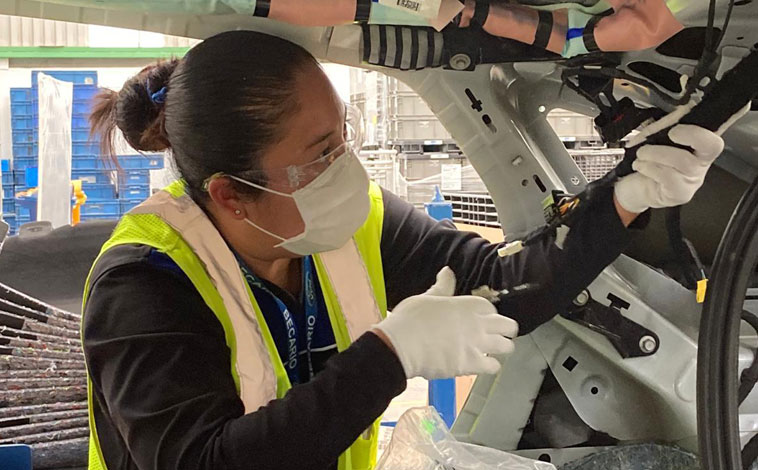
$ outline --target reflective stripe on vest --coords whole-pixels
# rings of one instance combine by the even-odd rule
[[[177,182],[156,194],[124,216],[111,238],[103,247],[101,254],[117,245],[135,243],[151,246],[169,255],[190,279],[223,326],[227,343],[232,353],[231,371],[247,413],[253,412],[273,399],[284,395],[291,386],[262,313],[234,258],[226,243],[203,211],[185,194],[183,185]],[[373,182],[370,189],[372,204],[368,219],[350,242],[340,249],[313,256],[337,343],[340,352],[386,315],[386,301],[380,249],[383,203],[380,189]],[[339,469],[354,470],[372,468],[375,458],[379,420],[339,458]],[[94,419],[90,410],[91,443],[90,469],[105,469],[97,439]],[[90,284],[88,278],[85,290],[85,303]]]

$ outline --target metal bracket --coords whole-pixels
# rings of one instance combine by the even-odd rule
[[[658,350],[660,343],[658,336],[652,331],[627,318],[621,313],[621,309],[628,309],[630,304],[610,292],[607,297],[611,302],[609,306],[602,305],[591,297],[590,293],[585,290],[574,301],[573,306],[563,317],[586,327],[605,336],[624,359],[638,357],[650,356]]]

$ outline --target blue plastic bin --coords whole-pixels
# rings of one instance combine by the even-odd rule
[[[38,116],[38,103],[31,101],[21,101],[17,102],[11,102],[11,117],[18,116],[22,117],[31,116]]]
[[[119,216],[121,204],[119,200],[98,200],[94,199],[92,200],[88,199],[80,208],[82,216],[103,215],[107,215],[115,218]]]
[[[95,143],[99,145],[100,140],[98,136],[90,136],[90,129],[72,129],[72,139],[73,143]]]
[[[136,154],[132,155],[121,155],[117,157],[121,168],[125,170],[144,169],[154,170],[164,168],[164,159],[162,155],[157,156],[153,155],[147,155]],[[110,162],[100,161],[101,168],[115,169],[115,166]]]
[[[30,196],[21,196],[15,198],[15,209],[19,225],[29,222],[37,220],[37,203],[38,199],[36,193]],[[72,197],[71,203],[73,208],[76,202],[76,199]]]
[[[121,215],[125,214],[130,210],[139,205],[142,201],[136,200],[125,200],[121,199],[120,202],[120,213]]]
[[[83,130],[89,130],[90,127],[87,115],[83,116],[78,116],[74,115],[72,118],[72,129]]]
[[[36,221],[37,213],[37,198],[35,194],[31,196],[23,196],[15,198],[15,210],[20,223],[22,220],[26,222],[31,221]]]
[[[36,70],[32,72],[31,81],[33,89],[37,87],[38,81],[37,75],[41,72],[58,80],[71,82],[75,84],[88,85],[97,85],[97,71],[70,71],[48,70]]]
[[[15,196],[15,186],[12,184],[3,184],[2,187],[2,198],[14,198]]]
[[[73,88],[73,97],[74,101],[86,101],[90,100],[96,96],[101,89],[95,85],[83,85],[75,84]]]
[[[13,173],[11,169],[11,164],[10,160],[0,160],[0,172],[2,176],[1,184],[4,185],[9,184],[13,184]]]
[[[11,103],[17,102],[32,101],[37,99],[37,93],[36,89],[30,88],[10,88],[10,97]]]
[[[38,129],[38,120],[37,116],[13,116],[11,120],[12,128],[13,130],[20,129]]]
[[[32,166],[36,167],[38,164],[38,160],[36,156],[30,157],[15,157],[13,161],[14,163],[14,171],[20,171],[24,170],[29,167]],[[25,178],[19,183],[16,184],[25,184]]]
[[[149,186],[142,185],[140,186],[133,186],[123,187],[119,189],[119,195],[121,199],[132,200],[142,200],[147,199],[150,195],[150,190]]]
[[[82,180],[83,183],[90,184],[111,184],[111,172],[106,170],[88,169],[72,169],[72,180]]]
[[[86,195],[88,199],[93,199],[97,200],[102,199],[114,199],[116,196],[116,189],[114,185],[110,184],[83,184],[82,189]]]
[[[39,172],[37,166],[31,166],[26,168],[25,173],[25,183],[26,187],[34,188],[38,186],[38,176]]]
[[[3,198],[2,201],[2,209],[3,213],[15,213],[15,200],[12,198]]]
[[[32,451],[30,446],[21,444],[12,444],[8,445],[0,445],[0,462],[2,462],[2,470],[32,470]]]
[[[78,115],[78,117],[86,117],[91,111],[92,105],[91,100],[81,101],[77,101],[75,100],[72,107],[74,115]]]
[[[37,129],[12,129],[12,140],[13,144],[21,144],[36,143],[38,138],[38,133]]]
[[[119,214],[80,214],[80,221],[85,222],[89,221],[102,220],[109,221],[107,220],[114,221],[120,218]]]
[[[8,213],[4,213],[0,218],[6,222],[10,227],[10,235],[17,233],[18,223],[16,214]]]
[[[23,169],[14,169],[13,172],[13,184],[17,186],[17,187],[20,186],[25,185],[25,170]],[[36,160],[34,164],[36,167]]]
[[[91,170],[102,169],[104,168],[102,159],[97,156],[74,156],[72,159],[72,169],[81,170]]]
[[[36,157],[38,154],[38,144],[34,143],[28,143],[26,144],[13,144],[13,157]]]
[[[98,155],[100,152],[99,144],[94,142],[77,143],[75,141],[72,145],[72,156],[87,156]]]
[[[141,185],[149,185],[150,181],[150,170],[125,170],[119,173],[119,182],[122,186]]]

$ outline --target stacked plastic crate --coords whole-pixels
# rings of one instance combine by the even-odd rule
[[[2,217],[10,226],[11,232],[15,232],[17,229],[17,224],[15,210],[15,200],[14,202],[15,190],[14,176],[11,168],[11,164],[10,160],[5,159],[0,161],[0,172],[2,175]]]
[[[118,156],[119,166],[124,170],[114,171],[116,166],[100,154],[99,140],[90,138],[88,120],[92,105],[92,99],[97,93],[97,71],[43,71],[55,79],[73,82],[72,146],[72,180],[83,180],[82,188],[87,196],[87,201],[81,208],[81,220],[106,219],[115,219],[150,195],[150,170],[163,168],[163,155],[145,156],[139,154]],[[36,170],[38,163],[38,129],[37,70],[32,75],[32,88],[11,88],[11,103],[13,146],[12,174],[16,186],[3,194],[16,194],[13,208],[17,216],[11,228],[15,232],[20,225],[36,219],[35,198],[24,197],[21,193],[37,185]]]

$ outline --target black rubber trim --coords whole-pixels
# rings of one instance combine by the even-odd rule
[[[753,360],[748,368],[744,369],[740,375],[740,380],[738,392],[738,403],[741,405],[758,383],[758,351],[755,351]],[[758,333],[758,317],[749,311],[743,310],[741,317],[743,321],[749,324],[756,333]],[[754,456],[750,456],[749,464],[752,464],[758,457],[758,455]],[[743,450],[743,463],[745,454]]]
[[[675,71],[651,62],[639,61],[628,63],[627,68],[635,73],[639,74],[670,91],[678,94],[682,92],[681,75]]]
[[[362,59],[364,63],[369,63],[371,52],[371,40],[370,27],[367,23],[362,25],[363,37],[363,55]]]
[[[595,39],[594,34],[594,30],[597,24],[602,17],[600,16],[595,16],[590,19],[585,28],[582,36],[585,47],[590,53],[600,51]]]
[[[474,12],[471,22],[472,24],[476,24],[483,27],[486,21],[489,14],[490,4],[489,0],[476,0]]]
[[[395,29],[395,57],[393,65],[393,68],[400,69],[402,64],[403,48],[402,27],[396,26]]]
[[[354,21],[359,22],[367,22],[370,17],[372,3],[371,0],[356,0],[356,10],[355,14]]]
[[[705,48],[705,35],[708,28],[703,26],[685,28],[656,48],[656,52],[669,57],[680,58],[692,60],[699,60],[702,55]],[[713,34],[714,41],[718,39],[722,34],[721,29],[714,27]]]
[[[601,51],[597,44],[594,35],[594,31],[597,24],[601,19],[612,14],[614,10],[610,9],[605,11],[598,15],[592,17],[588,22],[584,29],[583,34],[583,40],[585,48],[591,53]]]
[[[424,67],[425,64],[418,64],[419,46],[418,34],[420,34],[420,31],[411,29],[411,59],[410,68],[413,69],[418,70]]]
[[[538,23],[533,44],[532,45],[543,49],[547,49],[551,36],[553,28],[553,13],[549,11],[538,10]]]
[[[271,3],[270,0],[256,0],[255,8],[254,11],[253,16],[266,18],[269,16],[270,8]]]
[[[379,28],[380,46],[378,61],[378,65],[386,65],[387,43],[386,26],[380,24]]]

